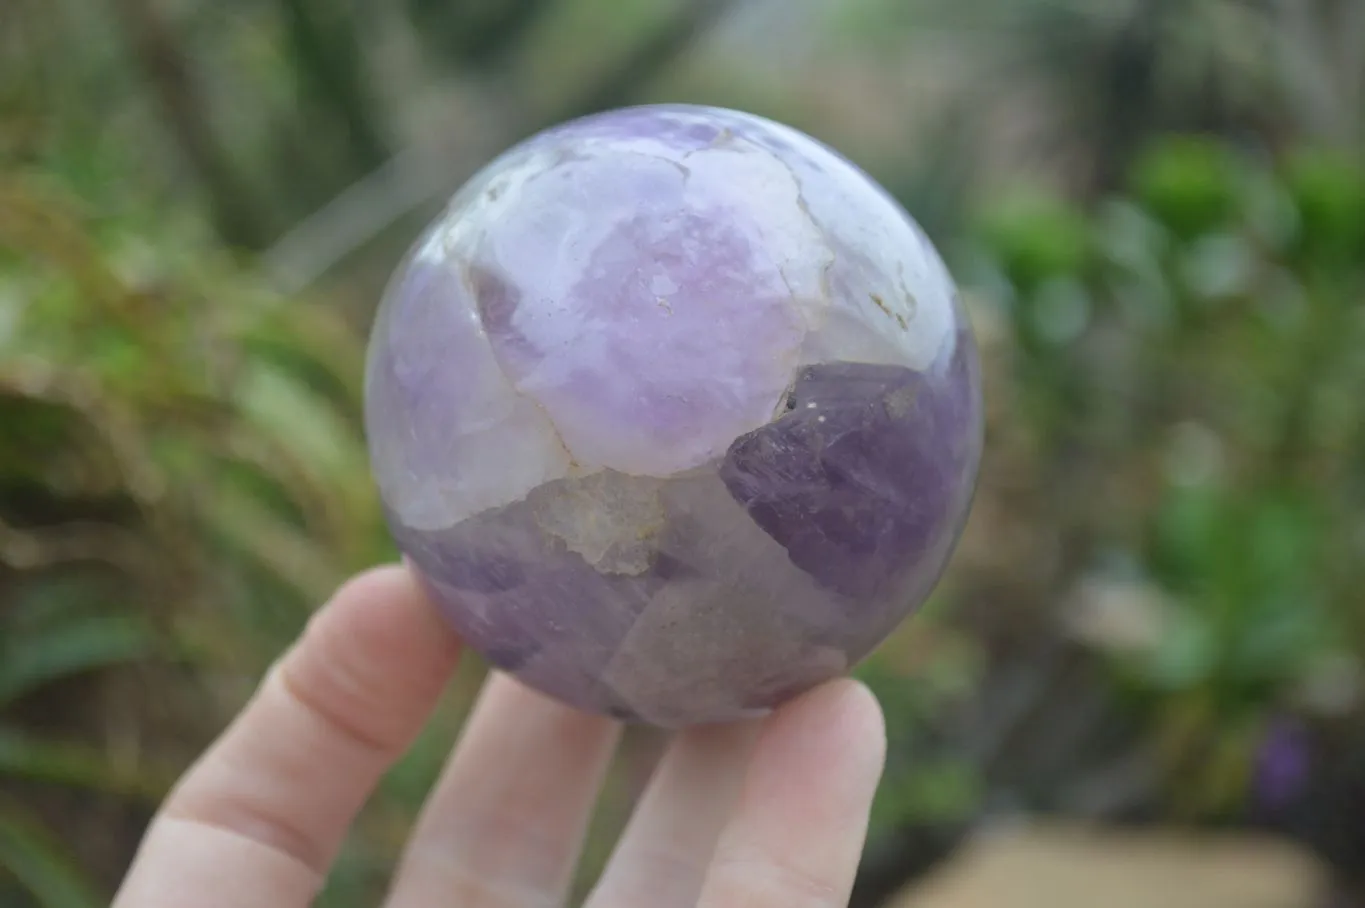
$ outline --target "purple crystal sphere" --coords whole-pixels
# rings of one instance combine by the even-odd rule
[[[696,106],[652,106],[608,112],[547,130],[509,150],[472,179],[414,247],[387,289],[370,342],[365,414],[373,467],[394,536],[457,631],[494,665],[576,708],[666,727],[750,717],[848,669],[872,650],[929,595],[951,555],[971,503],[982,445],[982,406],[976,349],[952,279],[925,234],[884,190],[844,158],[799,131],[752,115]]]

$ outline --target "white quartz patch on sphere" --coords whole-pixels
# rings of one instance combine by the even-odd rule
[[[517,146],[485,168],[461,191],[394,279],[384,306],[415,313],[382,317],[428,335],[423,343],[459,362],[463,410],[446,458],[388,468],[397,451],[381,448],[379,474],[394,507],[404,519],[429,527],[450,524],[480,510],[516,500],[541,481],[604,468],[665,478],[718,457],[735,437],[772,419],[799,365],[835,359],[928,366],[952,338],[954,289],[938,256],[898,205],[846,160],[794,130],[752,115],[677,107],[651,109],[683,133],[696,128],[696,138],[678,143],[675,134],[551,130]],[[441,371],[441,363],[421,361],[406,371]],[[496,423],[521,442],[513,445],[488,428]]]

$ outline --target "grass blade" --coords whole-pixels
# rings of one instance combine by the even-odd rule
[[[34,897],[41,908],[100,908],[108,902],[99,896],[94,885],[87,879],[75,860],[37,818],[8,802],[0,802],[0,869],[11,875]]]
[[[59,622],[47,627],[37,628],[5,641],[0,647],[0,708],[46,684],[68,677],[145,658],[153,652],[155,639],[151,629],[139,616],[128,614],[103,614]]]
[[[171,787],[173,773],[144,767],[125,769],[112,765],[101,751],[86,745],[44,740],[13,728],[0,726],[0,778],[8,777],[53,784],[153,802],[160,800]]]

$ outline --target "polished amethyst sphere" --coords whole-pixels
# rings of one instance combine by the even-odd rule
[[[926,236],[885,191],[845,159],[798,131],[751,115],[704,107],[658,106],[613,111],[552,128],[509,150],[468,183],[410,253],[387,291],[372,337],[367,374],[367,429],[376,476],[394,536],[455,628],[494,665],[578,708],[671,727],[757,715],[816,683],[847,672],[930,594],[955,546],[972,498],[982,443],[982,406],[975,346],[951,278]]]

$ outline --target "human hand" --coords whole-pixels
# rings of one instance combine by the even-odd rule
[[[113,908],[302,908],[316,896],[355,816],[384,773],[415,739],[455,667],[460,647],[405,568],[385,566],[348,582],[314,619],[300,641],[277,663],[250,704],[174,789],[149,830]],[[836,680],[792,702],[761,722],[686,730],[673,740],[587,905],[591,908],[834,908],[847,904],[884,755],[884,720],[873,696],[856,682]],[[386,908],[547,908],[565,901],[593,803],[620,734],[618,723],[564,707],[496,673],[486,685],[458,744],[418,821],[392,883]]]

